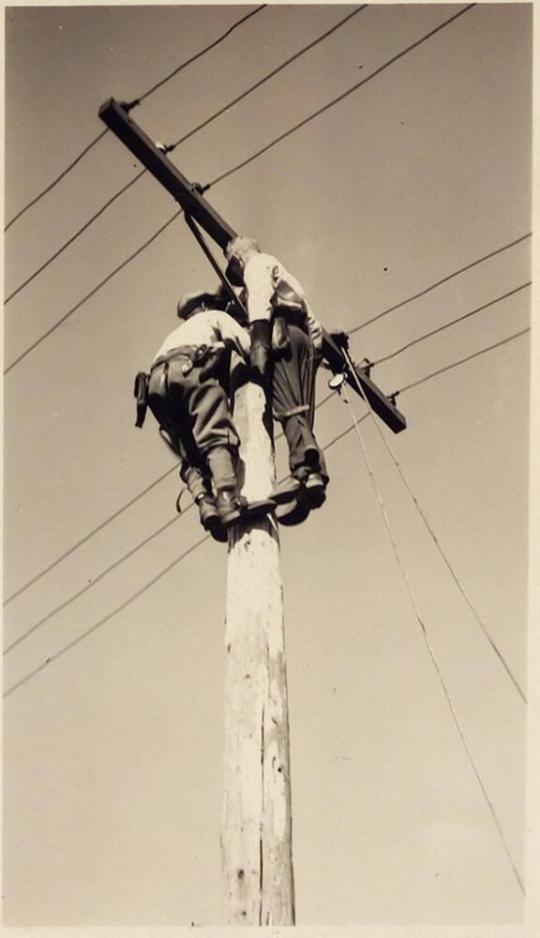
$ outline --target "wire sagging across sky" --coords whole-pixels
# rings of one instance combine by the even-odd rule
[[[470,311],[410,341],[384,356],[383,356],[369,363],[373,367],[393,359],[403,352],[428,339],[443,332],[451,327],[467,320],[483,311],[531,286],[531,280],[521,285]]]
[[[264,4],[244,15],[215,40],[180,65],[149,89],[138,97],[137,101],[138,105],[145,99],[170,80],[185,68],[200,58],[223,41],[236,29],[246,21],[263,10],[267,6]],[[37,195],[20,209],[16,214],[7,224],[4,230],[7,231],[28,210],[38,202],[72,171],[72,170],[95,145],[108,134],[108,127],[90,141],[60,174]]]
[[[6,655],[43,625],[74,602],[97,584],[107,575],[133,556],[159,535],[169,528],[182,517],[184,517],[185,512],[181,515],[176,515],[160,526],[132,548],[94,577],[83,587],[44,616],[14,640],[5,647],[3,654]],[[194,506],[189,506],[188,511]]]
[[[180,562],[186,558],[205,542],[209,540],[211,535],[207,534],[184,551],[148,582],[125,601],[108,613],[96,623],[57,652],[49,656],[46,660],[7,690],[2,696],[6,697],[25,684],[50,664],[55,661],[101,627],[126,608],[135,600],[141,596],[152,586],[161,579]]]
[[[448,282],[457,276],[474,268],[484,262],[523,242],[531,237],[532,232],[528,232],[523,235],[480,257],[447,275],[406,299],[401,301],[382,311],[361,323],[348,332],[349,336],[368,326],[417,299],[421,298],[431,292],[438,287]]]
[[[477,351],[465,357],[436,370],[421,378],[404,386],[398,390],[393,392],[393,397],[417,387],[430,380],[450,370],[474,359],[486,353],[502,346],[530,332],[530,326],[519,331]]]
[[[250,156],[233,167],[218,176],[210,182],[209,186],[213,186],[229,177],[252,162],[303,127],[335,106],[365,85],[402,58],[447,27],[461,16],[473,9],[477,5],[473,3],[465,7],[392,57],[364,78],[296,124]]]
[[[195,135],[252,93],[291,64],[334,33],[353,17],[366,9],[366,4],[355,9],[307,45],[302,48],[240,94],[231,100],[205,120],[197,125],[166,148],[168,152],[172,151]],[[14,290],[6,298],[5,303],[8,303],[26,287],[86,231],[113,204],[139,180],[148,172],[144,168],[115,193],[68,239],[45,261]]]
[[[118,265],[75,304],[58,320],[11,363],[4,371],[4,375],[8,374],[14,367],[22,361],[76,312],[118,273],[124,269],[165,231],[183,211],[179,210],[162,225],[141,245]]]

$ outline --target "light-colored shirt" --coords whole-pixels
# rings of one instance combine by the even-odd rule
[[[282,297],[284,306],[295,308],[304,315],[307,328],[314,344],[319,348],[322,338],[322,331],[320,325],[311,312],[302,285],[281,263],[276,257],[262,252],[253,255],[247,262],[243,271],[244,291],[244,298],[250,322],[257,320],[270,320]]]
[[[207,310],[193,314],[187,321],[179,324],[166,338],[154,357],[154,361],[171,350],[183,346],[201,346],[216,347],[223,346],[236,351],[244,358],[249,357],[250,341],[248,332],[241,326],[226,312],[219,310]]]

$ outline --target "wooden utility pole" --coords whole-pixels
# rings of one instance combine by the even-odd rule
[[[292,826],[287,691],[284,640],[283,594],[281,582],[278,532],[275,520],[268,516],[247,525],[237,525],[233,530],[229,545],[225,639],[226,647],[225,704],[225,786],[222,833],[223,898],[225,918],[229,924],[268,925],[293,925],[295,920],[291,830]],[[275,476],[272,440],[269,432],[264,390],[251,382],[242,386],[236,393],[234,411],[235,423],[242,441],[240,453],[245,473],[243,492],[250,502],[267,498]]]
[[[272,516],[235,527],[230,535],[225,638],[227,658],[225,684],[225,785],[221,842],[224,891],[224,917],[229,924],[264,925],[294,925],[294,892],[291,835],[291,799],[287,694],[284,643],[283,601],[277,525]],[[100,117],[183,207],[223,249],[236,233],[130,117],[126,107],[111,99],[100,108]],[[275,478],[271,414],[263,388],[256,383],[244,383],[235,390],[234,419],[241,441],[240,455],[243,465],[242,493],[250,502],[267,499]]]
[[[229,924],[277,926],[295,924],[291,833],[292,829],[288,719],[282,592],[277,525],[272,515],[234,527],[229,540],[226,622],[225,735],[225,787],[222,835],[224,916]],[[101,106],[99,116],[182,207],[193,230],[192,219],[223,249],[237,234],[203,197],[201,186],[191,183],[129,116],[129,106],[110,99]],[[235,391],[234,417],[241,441],[240,454],[244,468],[242,492],[250,502],[267,499],[275,479],[271,412],[262,386],[246,382]],[[368,368],[359,367],[345,357],[346,335],[330,335],[323,330],[322,353],[333,372],[341,374],[395,433],[402,432],[407,422],[395,405],[371,380]]]

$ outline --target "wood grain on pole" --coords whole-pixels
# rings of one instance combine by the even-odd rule
[[[247,526],[237,526],[232,533],[229,547],[226,621],[225,732],[225,788],[222,835],[222,851],[225,918],[228,924],[265,925],[294,925],[294,893],[291,838],[291,801],[287,693],[284,641],[283,601],[277,527],[271,516]],[[246,384],[236,392],[234,413],[235,423],[241,439],[241,456],[246,471],[242,492],[251,502],[268,496],[275,474],[272,443],[264,423],[265,401],[263,389],[254,384]]]

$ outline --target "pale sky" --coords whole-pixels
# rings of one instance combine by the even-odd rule
[[[174,472],[6,606],[4,634],[7,646],[97,577],[100,581],[21,641],[5,658],[4,691],[53,659],[6,697],[4,708],[4,918],[9,925],[219,925],[226,548],[208,540],[117,614],[111,614],[203,536],[192,510],[105,576],[101,573],[172,518],[179,480]],[[495,299],[499,301],[374,368],[372,378],[390,393],[529,327],[530,290],[531,5],[478,4],[333,107],[208,192],[208,199],[235,229],[252,235],[297,275],[326,328],[349,330],[502,247],[500,252],[351,335],[351,354],[375,360]],[[520,923],[524,911],[520,889],[452,719],[397,567],[354,431],[327,450],[330,483],[327,503],[302,526],[281,533],[291,737],[294,866],[298,925]],[[150,417],[143,431],[134,429],[133,375],[147,365],[175,320],[178,295],[216,280],[180,218],[5,376],[5,595],[9,597],[174,465]],[[521,686],[525,688],[529,335],[524,334],[398,396],[409,427],[397,436],[382,428],[417,499],[483,623]],[[133,100],[256,7],[147,6],[6,8],[6,223],[104,129],[96,114],[106,98]],[[359,424],[402,558],[457,714],[517,870],[523,876],[525,706],[459,592],[369,418]],[[183,145],[170,157],[189,178],[205,183],[233,167],[446,21],[464,5],[372,5]],[[132,116],[155,140],[175,141],[344,17],[353,6],[268,6],[141,103]],[[175,204],[147,174],[5,307],[6,368],[175,213]],[[140,168],[110,133],[52,190],[6,232],[6,295],[10,295]],[[316,434],[324,447],[351,424],[350,412],[336,396],[317,411]],[[110,614],[106,622],[63,654],[58,653]],[[283,475],[286,453],[277,443],[278,470]],[[327,394],[325,372],[319,377],[318,400]]]

